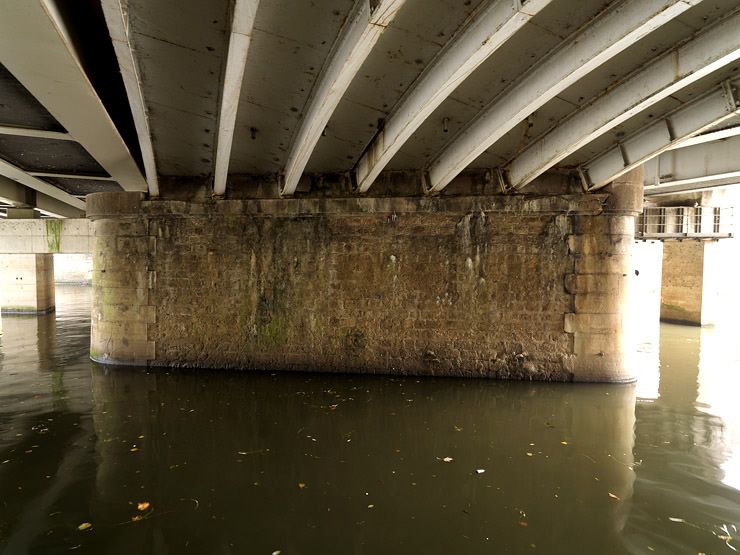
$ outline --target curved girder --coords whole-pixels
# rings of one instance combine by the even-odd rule
[[[673,49],[557,125],[521,152],[506,168],[506,176],[511,187],[520,189],[565,158],[600,136],[661,100],[740,58],[740,12],[736,12],[679,47]]]
[[[645,164],[645,196],[698,191],[711,188],[736,184],[740,183],[740,161],[737,155],[740,150],[740,136],[736,135],[729,138],[674,149],[662,153]]]
[[[138,63],[131,44],[128,17],[125,0],[102,0],[102,8],[128,98],[142,156],[149,194],[154,197],[159,196],[159,184],[148,114],[144,100]]]
[[[477,68],[538,13],[553,0],[531,0],[523,7],[518,0],[498,0],[471,15],[465,25],[450,40],[445,47],[393,109],[379,132],[368,147],[356,167],[357,190],[362,193],[367,191],[383,169],[414,133],[444,100]]]
[[[220,103],[216,154],[215,159],[213,193],[218,196],[225,194],[227,177],[239,100],[252,33],[257,10],[259,5],[259,0],[236,0],[233,10],[231,29],[229,39],[228,50]]]
[[[290,196],[294,193],[304,169],[325,127],[350,84],[382,34],[406,0],[358,0],[352,13],[343,27],[309,101],[305,116],[293,141],[284,172],[284,179],[281,189],[281,195]]]
[[[673,19],[701,0],[628,0],[611,8],[582,28],[524,75],[511,87],[490,104],[440,152],[428,166],[427,183],[430,192],[439,192],[480,155],[499,140],[509,131],[558,94],[592,71],[605,63],[640,39]]]
[[[727,81],[709,93],[685,104],[665,117],[648,126],[635,135],[616,144],[583,166],[580,173],[586,181],[585,185],[590,189],[598,189],[607,185],[621,175],[637,167],[674,146],[679,146],[688,139],[729,119],[740,113],[740,104],[736,98],[734,91],[740,89],[740,79],[733,82]]]

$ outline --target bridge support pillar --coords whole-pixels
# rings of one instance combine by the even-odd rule
[[[737,239],[732,238],[715,241],[698,241],[694,240],[674,241],[665,241],[663,255],[663,268],[661,294],[661,320],[670,322],[701,326],[714,325],[726,322],[734,324],[740,305],[740,295],[737,289],[737,277],[739,269],[735,263],[740,253]]]
[[[1,254],[0,259],[0,311],[4,314],[42,314],[53,312],[55,308],[54,267],[52,254]],[[24,219],[36,217],[36,213],[33,209],[15,208],[7,208],[7,219]]]
[[[640,175],[599,194],[514,195],[382,198],[378,197],[225,200],[202,202],[144,199],[136,193],[100,193],[87,196],[87,211],[95,225],[91,357],[100,362],[132,365],[376,373],[536,380],[626,382],[635,378],[624,362],[623,314],[626,309],[634,215],[641,206]]]

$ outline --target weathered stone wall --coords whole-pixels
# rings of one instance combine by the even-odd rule
[[[633,210],[605,212],[610,195],[516,196],[436,198],[370,198],[271,200],[225,200],[213,202],[145,201],[130,192],[88,196],[88,214],[95,220],[92,356],[97,361],[156,366],[372,372],[554,380],[625,381],[634,378],[623,363],[622,317],[633,232]]]
[[[698,325],[702,325],[702,299],[704,272],[704,253],[705,243],[697,241],[665,241],[663,252],[663,265],[661,295],[661,320]]]

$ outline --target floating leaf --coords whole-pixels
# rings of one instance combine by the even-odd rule
[[[561,441],[560,443],[563,445],[568,445],[568,442],[566,441]]]
[[[136,447],[132,448],[131,447],[130,452],[136,452],[140,450]]]
[[[476,471],[475,472],[480,475],[481,474],[485,473],[485,469],[476,469]]]
[[[620,497],[619,497],[613,493],[609,492],[608,493],[609,497],[616,500],[620,500]]]
[[[366,507],[368,507],[368,509],[370,509],[374,508],[374,504],[370,504]]]
[[[133,522],[137,522],[142,520],[144,518],[140,515],[135,515],[131,517],[131,521]]]
[[[444,457],[442,460],[443,462],[448,463],[453,461],[453,458],[448,456],[449,457]]]
[[[526,455],[530,457],[534,456],[533,455],[533,453],[529,452],[527,452]]]
[[[523,527],[528,527],[528,523],[525,521],[519,521],[518,524]]]
[[[674,517],[669,517],[669,520],[673,522],[677,522],[682,523],[687,522],[683,519]]]
[[[298,483],[299,490],[300,489],[304,489],[306,488],[306,484],[301,482],[302,483]]]
[[[78,526],[78,530],[80,531],[84,531],[88,530],[92,528],[92,524],[88,522],[83,522]]]
[[[137,505],[137,509],[140,511],[144,511],[148,509],[150,507],[150,503],[146,501],[142,501],[144,502],[139,502]]]

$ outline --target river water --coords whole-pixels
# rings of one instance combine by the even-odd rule
[[[662,325],[653,338],[645,336],[636,359],[642,375],[638,385],[575,385],[434,379],[197,371],[148,372],[138,369],[106,368],[89,361],[89,288],[57,287],[58,313],[38,318],[4,317],[0,348],[0,554],[88,553],[93,554],[218,554],[599,553],[734,553],[740,546],[740,342],[733,331]]]

